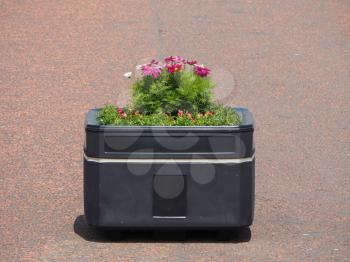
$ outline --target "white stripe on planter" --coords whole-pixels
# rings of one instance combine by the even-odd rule
[[[250,162],[254,160],[255,155],[252,156],[247,158],[231,159],[152,159],[154,158],[146,159],[134,159],[136,158],[124,159],[98,158],[90,157],[86,156],[84,152],[84,157],[87,161],[91,162],[104,163],[150,163],[154,164],[161,163],[169,164],[176,163],[191,163],[206,164],[210,163],[217,164],[237,164],[241,163]]]
[[[185,216],[153,216],[153,218],[157,218],[158,220],[158,218],[175,219],[173,218],[178,219],[183,219],[187,217]]]

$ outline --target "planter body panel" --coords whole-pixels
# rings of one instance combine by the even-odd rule
[[[252,224],[254,213],[255,168],[253,134],[254,125],[252,117],[248,110],[239,109],[243,117],[242,125],[237,127],[121,127],[99,126],[96,122],[96,110],[90,111],[87,117],[86,126],[86,142],[84,153],[84,204],[86,220],[90,225],[103,228],[127,229],[168,228],[196,228],[205,229],[230,228],[248,226]]]

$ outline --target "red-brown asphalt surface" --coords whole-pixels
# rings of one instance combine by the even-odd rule
[[[1,64],[0,83],[1,97],[0,132],[1,212],[0,225],[1,261],[270,261],[350,261],[350,55],[350,1],[286,1],[245,1],[241,0],[211,1],[15,1],[9,0],[0,2],[0,48]],[[120,241],[101,235],[87,227],[83,216],[82,157],[84,115],[89,108],[99,107],[108,101],[124,105],[128,98],[130,81],[121,75],[150,58],[173,54],[197,59],[218,70],[220,80],[225,79],[216,93],[227,104],[248,107],[256,117],[256,213],[250,241],[246,233],[230,242],[217,242],[214,236],[191,234],[185,242],[152,238],[146,234],[131,233]]]

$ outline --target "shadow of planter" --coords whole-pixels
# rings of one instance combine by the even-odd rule
[[[224,234],[224,238],[214,231],[203,230],[201,231],[172,231],[160,230],[152,231],[148,230],[140,231],[102,231],[88,225],[85,219],[84,215],[80,215],[75,219],[73,227],[74,232],[86,241],[106,243],[120,242],[127,243],[139,243],[160,242],[164,243],[171,242],[196,243],[215,243],[225,241],[223,242],[236,243],[242,243],[250,241],[251,237],[251,230],[247,227],[229,231],[228,236]]]

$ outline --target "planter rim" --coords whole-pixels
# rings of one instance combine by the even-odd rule
[[[103,132],[119,132],[117,131],[126,132],[141,132],[139,131],[148,132],[169,132],[167,131],[176,132],[213,132],[218,131],[222,132],[249,131],[253,131],[255,126],[255,122],[253,117],[251,113],[248,109],[240,107],[236,107],[232,109],[240,116],[242,123],[239,125],[231,126],[225,125],[227,126],[126,126],[104,125],[100,125],[97,121],[97,114],[102,108],[90,109],[86,115],[85,126],[86,131]]]

